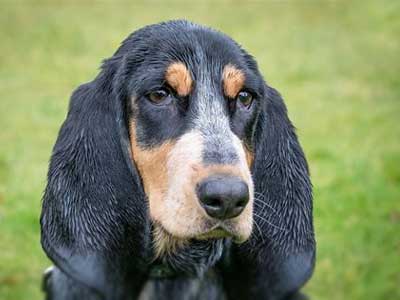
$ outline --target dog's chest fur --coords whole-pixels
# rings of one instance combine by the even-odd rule
[[[141,300],[172,300],[170,299],[179,300],[195,300],[199,299],[216,300],[224,300],[225,298],[220,279],[214,270],[211,270],[201,278],[190,278],[160,279],[152,279],[147,282],[139,298]]]
[[[153,300],[172,299],[183,300],[206,299],[225,299],[222,287],[220,276],[215,265],[222,261],[230,248],[230,242],[226,240],[212,240],[210,241],[194,241],[184,248],[182,248],[173,254],[167,255],[160,259],[153,265],[151,274],[140,295],[139,300]],[[162,274],[164,270],[167,274]]]

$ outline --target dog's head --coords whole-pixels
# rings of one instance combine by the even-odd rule
[[[184,21],[175,21],[145,27],[128,37],[114,55],[105,61],[99,74],[94,81],[80,86],[73,94],[67,118],[60,131],[51,160],[42,213],[42,244],[48,255],[62,270],[90,287],[115,296],[117,286],[125,293],[124,281],[134,276],[136,285],[142,284],[148,260],[148,250],[153,245],[158,256],[187,244],[191,239],[208,240],[230,237],[239,244],[249,239],[253,233],[255,193],[264,194],[263,202],[269,198],[286,200],[292,196],[310,198],[307,166],[279,94],[265,84],[252,57],[230,38],[216,31]],[[113,274],[115,287],[106,289],[111,281],[108,274]],[[274,182],[274,189],[266,185],[267,181]]]
[[[263,93],[263,81],[255,67],[255,63],[235,42],[220,33],[197,26],[177,23],[173,31],[170,26],[160,26],[155,33],[141,40],[141,45],[134,45],[125,55],[128,62],[125,72],[130,81],[125,87],[129,109],[129,127],[132,158],[139,172],[149,204],[150,216],[156,227],[156,245],[159,250],[170,247],[171,236],[181,241],[190,238],[210,238],[230,236],[241,242],[250,236],[252,229],[253,183],[250,170],[254,155],[253,139],[254,127]]]

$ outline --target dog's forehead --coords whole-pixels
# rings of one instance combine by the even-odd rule
[[[170,85],[180,96],[185,96],[195,91],[199,92],[198,86],[207,86],[217,90],[224,90],[226,95],[233,98],[242,87],[246,86],[252,90],[261,90],[262,80],[255,62],[252,57],[227,35],[209,28],[195,25],[188,27],[186,22],[178,26],[164,25],[155,27],[133,35],[130,39],[126,40],[121,48],[129,49],[128,52],[132,77],[136,79],[129,86],[138,94],[143,94],[166,83]],[[223,87],[225,79],[230,79],[231,87]],[[166,80],[169,76],[170,81]]]
[[[179,23],[178,26],[169,24],[154,28],[146,36],[136,38],[141,41],[132,46],[143,54],[143,65],[165,70],[172,63],[177,61],[182,62],[186,65],[194,77],[206,70],[216,75],[225,65],[231,64],[245,68],[244,51],[230,38],[222,33],[216,31],[206,27],[198,26],[193,25],[189,26],[190,23]]]

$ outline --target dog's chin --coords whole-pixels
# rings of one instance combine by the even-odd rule
[[[175,235],[169,231],[160,223],[154,221],[153,226],[154,262],[161,264],[174,271],[180,273],[199,276],[205,272],[217,262],[221,257],[226,239],[230,239],[236,243],[242,243],[248,239],[248,235],[240,234],[238,225],[232,221],[224,221],[210,220],[204,224],[205,229],[200,232],[192,233],[189,232],[185,235]]]
[[[160,224],[154,223],[154,237],[153,235],[155,246],[155,255],[153,263],[157,265],[161,264],[168,269],[172,270],[176,273],[185,274],[191,276],[201,276],[211,267],[215,265],[222,255],[224,241],[222,235],[218,237],[203,239],[197,239],[195,235],[190,238],[177,237],[166,231]]]
[[[200,240],[216,239],[229,238],[234,238],[233,234],[227,231],[221,227],[220,226],[210,231],[200,234],[199,235],[195,237],[195,239]]]
[[[168,240],[179,242],[183,244],[187,244],[191,240],[197,240],[202,241],[211,240],[226,239],[226,238],[230,239],[234,242],[239,244],[245,242],[249,238],[250,234],[240,232],[234,222],[226,221],[225,222],[214,220],[208,220],[204,225],[202,230],[198,232],[188,232],[185,234],[180,233],[176,234],[170,231],[160,223],[156,224],[163,233],[163,235],[168,236]]]
[[[196,236],[195,239],[200,240],[222,239],[226,238],[230,238],[236,243],[240,243],[238,244],[245,242],[248,238],[248,236],[241,234],[235,230],[235,228],[229,224],[222,223],[214,226],[209,230]]]

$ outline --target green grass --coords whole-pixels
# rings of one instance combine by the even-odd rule
[[[69,4],[58,2],[35,3],[9,2],[0,4],[0,266],[0,299],[41,299],[40,285],[41,271],[50,264],[40,248],[38,220],[49,156],[59,127],[65,116],[70,93],[76,86],[94,77],[102,59],[110,56],[127,34],[143,25],[173,18],[186,18],[218,28],[236,39],[257,58],[267,81],[283,94],[309,160],[315,192],[315,222],[318,245],[318,259],[315,274],[305,289],[315,299],[400,299],[400,21],[400,6],[396,1],[374,2],[279,2],[246,4],[241,1],[213,3],[209,1],[189,7],[185,2],[163,4],[136,5],[103,3]]]

